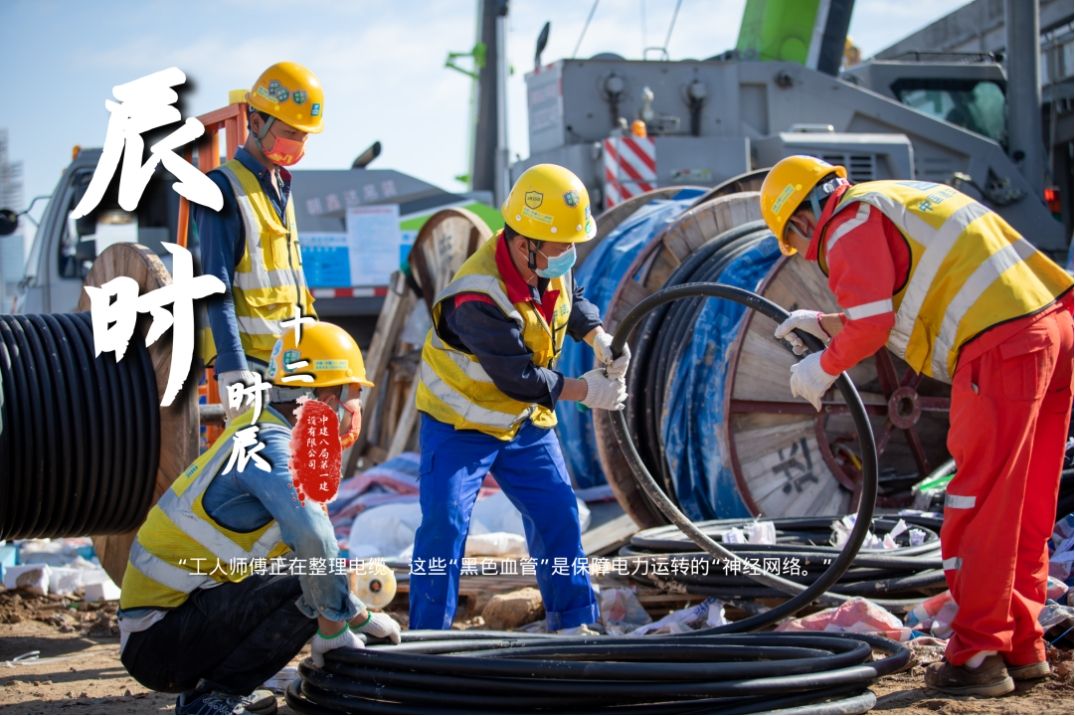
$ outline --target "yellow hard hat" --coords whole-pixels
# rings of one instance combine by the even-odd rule
[[[276,340],[269,362],[268,377],[274,385],[296,388],[329,387],[356,383],[366,387],[373,387],[373,383],[367,379],[363,356],[361,351],[354,339],[345,329],[333,324],[319,321],[312,324],[304,325],[301,331],[301,343],[296,343],[296,331],[291,328]]]
[[[269,115],[303,132],[318,133],[322,132],[323,100],[323,90],[320,82],[310,70],[299,64],[285,61],[274,64],[262,73],[246,96],[247,103],[252,108]]]
[[[517,233],[530,239],[560,243],[579,243],[588,241],[596,235],[596,225],[591,212],[590,200],[586,188],[578,177],[568,169],[554,164],[540,164],[526,169],[515,183],[501,209],[506,224]]]
[[[845,167],[831,164],[815,157],[803,155],[793,155],[778,162],[770,171],[764,180],[760,192],[761,215],[777,239],[781,252],[785,255],[793,255],[797,251],[786,242],[785,233],[789,218],[822,179],[834,173],[841,178],[846,179],[847,173]]]

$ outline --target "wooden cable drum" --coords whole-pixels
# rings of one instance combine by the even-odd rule
[[[611,207],[596,217],[597,234],[592,240],[576,245],[577,255],[576,265],[581,265],[598,244],[639,209],[654,200],[667,199],[672,197],[684,190],[702,190],[703,188],[690,185],[676,185],[678,186],[661,187],[629,198],[622,202]]]
[[[788,385],[789,366],[797,359],[772,336],[775,327],[771,320],[750,313],[739,324],[727,353],[712,358],[729,362],[722,393],[712,398],[723,402],[722,420],[712,426],[719,444],[727,447],[721,456],[733,474],[739,500],[751,514],[771,516],[832,514],[849,511],[856,502],[858,479],[855,437],[845,405],[834,399],[819,415],[803,400],[792,398]],[[881,498],[884,504],[900,505],[909,497],[906,487],[944,459],[947,424],[947,386],[917,376],[886,350],[852,370],[852,378],[864,394],[882,458],[881,473],[890,494]],[[756,191],[714,198],[685,212],[639,256],[620,284],[606,314],[606,325],[613,331],[629,309],[699,262],[702,253],[739,246],[761,227]],[[673,386],[670,373],[673,362],[663,354],[648,358],[637,350],[649,331],[677,333],[679,343],[697,338],[688,325],[659,320],[630,337],[637,361],[632,367],[628,413],[643,452],[649,443],[651,469],[666,459],[661,434],[652,427],[668,417],[660,412]],[[804,306],[835,312],[835,302],[819,269],[803,261],[779,260],[764,274],[756,290],[788,310]],[[593,421],[601,465],[619,501],[641,526],[665,522],[637,487],[629,466],[622,456],[607,413],[597,412]],[[664,487],[674,499],[675,482],[666,475]]]
[[[409,256],[409,261],[412,275],[421,291],[427,309],[431,313],[436,295],[449,283],[463,263],[493,233],[479,216],[463,208],[448,208],[437,212],[424,223],[417,236]]]
[[[3,375],[3,429],[0,433],[0,474],[4,497],[0,502],[0,538],[50,538],[91,535],[103,566],[116,583],[121,583],[131,543],[148,510],[197,455],[197,387],[191,376],[171,406],[160,407],[170,371],[171,339],[162,336],[147,349],[144,339],[152,319],[140,315],[122,361],[117,362],[112,352],[97,354],[88,297],[83,293],[77,314],[0,315],[0,371]],[[160,260],[147,247],[118,243],[106,249],[92,266],[85,285],[97,287],[122,276],[135,280],[140,296],[172,282]]]
[[[622,319],[638,302],[662,288],[672,272],[708,241],[726,231],[759,218],[757,193],[742,193],[718,198],[685,211],[654,241],[641,251],[619,284],[604,318],[606,330],[614,332]],[[595,411],[593,421],[598,457],[610,486],[621,505],[642,528],[666,523],[658,509],[651,505],[635,482],[630,466],[622,454],[607,412]],[[636,345],[638,338],[637,331],[630,345]]]
[[[148,349],[156,381],[157,398],[151,407],[159,414],[161,441],[151,498],[138,519],[140,525],[149,509],[198,455],[198,405],[197,376],[193,370],[186,378],[181,391],[170,406],[163,407],[159,404],[166,388],[172,358],[171,337],[170,332],[156,340]],[[98,287],[119,276],[131,277],[139,284],[139,295],[172,284],[171,276],[157,255],[146,247],[138,244],[120,243],[108,247],[95,261],[83,284]],[[117,584],[121,584],[131,547],[137,532],[136,528],[117,534],[93,536],[94,547],[103,567]],[[150,324],[148,317],[140,317],[138,330],[132,341],[132,347],[147,330]],[[78,306],[79,311],[89,311],[89,298],[83,291]]]
[[[491,230],[477,214],[461,208],[448,208],[435,213],[423,225],[417,236],[409,257],[413,285],[400,274],[394,274],[367,353],[367,375],[376,386],[364,392],[366,419],[362,435],[347,458],[345,475],[354,470],[360,457],[367,457],[369,462],[378,463],[416,445],[417,418],[415,399],[417,384],[415,377],[422,342],[412,342],[405,332],[406,324],[420,321],[419,310],[424,314],[426,322],[430,321],[435,297],[446,287],[465,261],[484,242],[493,236]]]
[[[771,168],[763,168],[750,171],[728,179],[714,187],[696,201],[697,206],[716,198],[742,192],[759,191],[764,180]]]
[[[774,321],[754,312],[743,321],[730,353],[730,378],[724,395],[726,420],[721,427],[740,494],[754,514],[793,516],[845,513],[855,508],[860,481],[853,430],[847,409],[838,393],[831,390],[819,414],[806,402],[791,396],[787,378],[795,357],[773,339]],[[949,385],[913,374],[899,358],[884,348],[871,359],[861,362],[849,372],[870,414],[880,459],[882,485],[881,504],[905,507],[909,499],[908,487],[947,459],[945,441],[948,427]],[[790,310],[801,306],[832,313],[839,310],[818,266],[802,260],[781,259],[767,275],[758,293]]]

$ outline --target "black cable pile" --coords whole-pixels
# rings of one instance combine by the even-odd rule
[[[293,681],[286,695],[288,706],[300,713],[532,713],[543,712],[604,713],[754,713],[781,710],[786,713],[866,713],[876,702],[868,687],[873,680],[905,667],[910,654],[901,644],[872,636],[802,633],[616,638],[556,637],[483,632],[409,632],[401,645],[329,652],[324,669],[317,669],[307,661],[300,665],[301,678]],[[873,650],[886,654],[874,660]]]
[[[138,526],[149,508],[155,482],[160,450],[160,423],[155,374],[147,349],[137,335],[131,342],[124,359],[117,364],[111,352],[95,358],[90,313],[27,315],[0,315],[0,371],[4,393],[0,443],[0,539],[77,536],[126,532]]]
[[[626,713],[752,713],[779,710],[786,713],[866,713],[876,701],[867,688],[874,679],[907,666],[910,656],[904,646],[875,636],[817,633],[742,633],[767,626],[819,599],[827,603],[847,597],[825,593],[851,565],[869,529],[877,490],[877,455],[866,411],[848,376],[842,374],[836,384],[850,407],[863,457],[863,482],[857,518],[842,549],[807,589],[769,573],[755,578],[794,596],[773,609],[730,624],[682,636],[631,638],[556,637],[474,632],[410,632],[401,646],[330,652],[321,670],[305,661],[286,695],[290,707],[302,713],[463,713],[560,711]],[[617,354],[643,318],[666,303],[705,296],[731,300],[781,321],[787,314],[782,308],[744,289],[706,283],[692,283],[665,289],[639,303],[623,321],[612,346]],[[666,516],[712,556],[737,559],[697,528],[663,494],[642,460],[622,410],[614,414],[614,431],[641,487]],[[872,650],[886,652],[885,658],[873,661]],[[807,343],[817,350],[817,340],[807,336]]]
[[[908,512],[898,515],[873,518],[871,530],[878,537],[888,534],[901,518],[912,529],[918,530],[925,536],[921,544],[911,545],[910,529],[895,537],[897,546],[892,549],[861,549],[831,589],[844,595],[867,597],[888,608],[898,610],[918,604],[923,598],[947,589],[942,566],[939,535],[940,517],[931,513]],[[779,597],[782,592],[755,582],[740,565],[699,552],[694,543],[675,526],[662,526],[637,533],[619,555],[630,560],[632,578],[644,584],[669,586],[682,585],[690,593],[717,597],[725,601]],[[773,518],[778,543],[771,545],[726,543],[722,538],[732,530],[748,526],[750,519],[726,519],[695,523],[707,535],[753,566],[771,571],[802,585],[814,583],[841,551],[830,544],[831,526],[840,517]]]
[[[632,367],[628,377],[628,402],[625,410],[632,433],[636,437],[640,455],[652,474],[657,478],[667,496],[676,501],[676,487],[664,455],[661,435],[665,393],[664,386],[678,357],[688,346],[694,335],[693,326],[707,299],[702,295],[660,306],[647,316],[632,346]],[[670,275],[663,289],[694,282],[714,282],[734,260],[771,235],[764,222],[759,220],[735,227],[711,239],[699,248]],[[660,514],[659,508],[651,504],[652,512]]]

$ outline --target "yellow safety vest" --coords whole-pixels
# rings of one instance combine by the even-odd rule
[[[444,301],[464,293],[479,293],[490,297],[502,312],[517,324],[535,365],[546,368],[554,367],[561,350],[571,309],[572,281],[570,274],[551,280],[547,290],[560,290],[554,310],[552,330],[538,309],[528,301],[513,303],[508,298],[506,287],[496,264],[496,248],[502,234],[497,234],[482,245],[463,265],[450,284],[437,296],[433,311],[433,328],[429,331],[423,348],[416,404],[419,410],[458,429],[476,430],[505,441],[513,439],[525,420],[530,419],[535,426],[549,428],[557,424],[554,411],[542,406],[515,400],[498,389],[474,355],[457,350],[441,339],[438,333]]]
[[[303,314],[316,316],[313,307],[314,299],[305,282],[293,203],[290,196],[286,208],[286,226],[282,222],[255,175],[238,160],[232,159],[220,167],[220,171],[230,182],[237,202],[244,229],[245,249],[232,278],[232,291],[241,342],[245,354],[267,363],[277,336],[282,332],[279,322],[293,316],[296,304],[301,301]],[[217,353],[210,331],[206,328],[203,333],[202,355],[207,364]]]
[[[214,479],[226,465],[232,449],[232,438],[237,431],[248,426],[252,408],[247,414],[231,421],[221,437],[178,478],[150,511],[132,546],[122,584],[120,608],[174,608],[182,604],[194,590],[225,582],[240,582],[248,576],[251,559],[273,559],[291,550],[281,539],[280,529],[275,519],[252,532],[235,532],[215,522],[207,513],[203,505],[204,495]],[[262,439],[272,431],[281,431],[290,439],[291,429],[282,419],[266,410],[259,421],[259,434]],[[273,470],[288,470],[287,465],[273,465]]]
[[[854,203],[866,203],[880,210],[901,232],[911,251],[910,277],[884,310],[895,311],[895,323],[886,345],[917,372],[950,383],[961,347],[990,328],[1040,311],[1073,286],[1073,278],[1018,234],[1001,216],[950,186],[918,181],[872,181],[849,187],[832,213],[833,217]],[[865,220],[850,218],[825,237],[819,251],[819,263],[827,274],[825,257],[847,232]]]

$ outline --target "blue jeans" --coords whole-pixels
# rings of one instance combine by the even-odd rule
[[[578,509],[557,438],[552,430],[535,427],[528,421],[511,442],[505,442],[474,430],[457,430],[422,413],[420,428],[421,460],[419,487],[422,521],[416,535],[410,582],[410,629],[449,629],[456,610],[461,562],[473,507],[483,478],[491,471],[505,494],[522,515],[530,556],[536,561],[536,576],[545,606],[548,628],[554,630],[592,623],[598,620],[598,608],[584,564]],[[443,569],[430,570],[432,564],[443,565]]]

